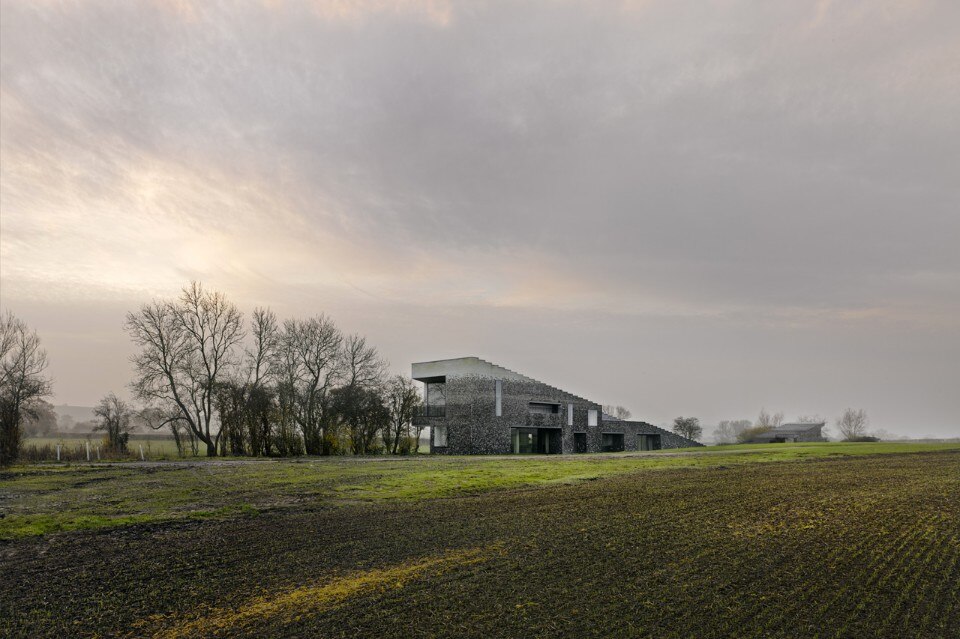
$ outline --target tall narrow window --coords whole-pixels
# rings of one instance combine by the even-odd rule
[[[594,426],[594,427],[598,425],[598,419],[597,410],[593,409],[588,410],[588,426]]]
[[[447,430],[446,426],[433,426],[434,444],[435,447],[447,447]]]
[[[497,417],[502,416],[502,381],[498,379],[495,382],[495,413]]]
[[[574,404],[570,403],[567,406],[567,426],[573,426]]]

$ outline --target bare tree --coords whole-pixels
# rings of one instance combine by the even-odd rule
[[[384,429],[383,438],[388,452],[395,454],[399,452],[416,452],[419,446],[418,438],[414,439],[411,432],[411,425],[413,421],[414,412],[421,404],[420,392],[412,380],[402,375],[397,375],[390,380],[387,389],[387,399],[390,412],[390,426]]]
[[[276,314],[268,308],[257,307],[252,314],[251,327],[251,335],[253,339],[253,346],[247,349],[246,354],[249,365],[248,380],[255,387],[267,383],[275,373],[273,366],[276,362],[275,354],[280,344],[280,335]]]
[[[9,312],[0,317],[0,466],[12,463],[19,455],[22,437],[21,426],[25,417],[36,416],[36,404],[41,398],[52,394],[51,381],[44,374],[48,365],[46,351],[41,348],[39,336],[21,320]]]
[[[31,414],[25,414],[21,428],[23,436],[27,437],[36,436],[45,436],[54,433],[58,427],[58,416],[53,405],[47,401],[41,399],[31,402]]]
[[[390,424],[390,415],[383,395],[387,370],[387,364],[374,347],[368,345],[365,338],[355,334],[344,339],[341,351],[343,385],[336,389],[332,402],[332,412],[339,426],[346,428],[352,450],[356,454],[365,454],[373,452],[375,438]]]
[[[752,427],[748,427],[741,429],[737,436],[737,441],[743,443],[752,441],[756,436],[770,431],[782,424],[784,417],[783,413],[779,412],[772,415],[762,408],[755,423]]]
[[[602,408],[603,412],[620,420],[628,420],[632,415],[632,411],[621,405],[604,405]]]
[[[291,396],[294,420],[302,433],[306,454],[322,454],[324,450],[324,439],[330,422],[329,405],[329,394],[346,373],[344,355],[342,350],[343,340],[342,334],[332,321],[323,314],[306,320],[289,320],[284,323],[284,330],[280,339],[279,356],[275,363],[283,382]]]
[[[107,443],[110,450],[120,453],[126,452],[131,428],[131,422],[134,412],[127,403],[117,397],[113,392],[100,400],[99,404],[93,411],[98,421],[93,431],[104,431],[107,436]]]
[[[131,386],[138,398],[151,404],[166,404],[177,408],[170,415],[170,419],[183,421],[197,438],[205,444],[207,456],[216,456],[221,431],[213,431],[215,412],[214,397],[217,385],[236,365],[235,350],[244,337],[242,314],[222,293],[207,291],[196,281],[184,288],[178,302],[155,302],[142,306],[138,312],[127,314],[126,329],[142,351],[132,359],[138,376]]]
[[[762,408],[754,425],[754,429],[765,429],[757,432],[763,432],[768,431],[780,426],[783,422],[784,416],[783,412],[779,412],[772,415]]]
[[[275,389],[271,384],[277,381],[278,371],[276,366],[279,360],[277,355],[281,342],[280,332],[276,316],[269,308],[258,307],[253,312],[251,322],[252,345],[246,351],[246,382],[244,386],[244,398],[242,422],[246,429],[246,437],[250,454],[256,456],[273,454],[272,424],[275,413],[274,409]]]
[[[703,430],[699,423],[699,419],[694,417],[687,418],[679,417],[674,420],[672,428],[673,432],[688,439],[695,440],[699,439],[702,435]]]
[[[375,347],[367,345],[366,338],[354,334],[344,340],[343,351],[344,381],[347,386],[355,386],[369,388],[382,386],[387,368],[387,363],[379,354]]]
[[[741,433],[752,426],[751,420],[722,420],[718,425],[713,434],[717,444],[731,444],[738,440]]]
[[[137,415],[137,419],[150,429],[159,430],[165,427],[169,429],[180,457],[186,456],[187,446],[193,456],[198,455],[199,449],[197,437],[185,421],[179,408],[172,404],[166,404],[163,408],[156,406],[144,408]]]
[[[868,424],[868,418],[866,412],[862,409],[857,409],[847,408],[836,421],[836,425],[845,441],[850,441],[855,440],[866,436],[866,428]]]

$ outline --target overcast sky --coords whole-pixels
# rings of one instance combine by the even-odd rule
[[[226,293],[246,311],[269,304],[283,317],[328,313],[345,330],[363,332],[404,373],[415,360],[477,355],[602,402],[626,404],[638,418],[657,423],[692,414],[708,425],[768,410],[835,418],[846,405],[867,409],[873,427],[907,435],[960,435],[960,7],[956,0],[508,2],[262,0],[230,6],[209,1],[69,2],[2,0],[0,56],[0,302],[38,329],[49,353],[57,403],[89,404],[129,383],[131,346],[122,326],[125,312],[154,297],[169,297],[192,278]]]

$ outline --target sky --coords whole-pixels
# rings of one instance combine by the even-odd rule
[[[866,409],[873,428],[910,436],[960,436],[960,4],[953,0],[773,1],[701,0],[447,2],[443,0],[75,1],[2,0],[0,4],[0,304],[34,326],[48,350],[57,403],[91,405],[108,392],[128,393],[133,348],[123,329],[124,314],[148,300],[171,298],[192,279],[227,294],[244,312],[266,304],[284,318],[327,313],[346,331],[365,334],[402,374],[413,362],[474,354],[600,402],[626,405],[638,419],[660,424],[692,414],[709,427],[722,419],[754,419],[760,409],[835,419],[846,406]]]

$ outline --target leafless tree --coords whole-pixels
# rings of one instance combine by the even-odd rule
[[[179,408],[169,403],[162,408],[158,406],[153,406],[142,409],[137,415],[137,419],[148,428],[155,430],[159,430],[163,428],[168,428],[177,448],[178,455],[182,457],[186,455],[188,446],[190,453],[194,456],[198,455],[199,449],[199,441],[184,419]]]
[[[387,451],[393,454],[400,452],[416,452],[419,446],[418,437],[414,438],[411,431],[414,413],[421,403],[420,393],[412,380],[402,375],[395,375],[390,381],[387,388],[387,399],[390,412],[390,426],[384,429],[383,438]]]
[[[719,444],[731,444],[738,440],[741,433],[752,426],[751,420],[722,420],[713,432],[715,441]]]
[[[324,450],[324,440],[331,417],[329,411],[329,394],[346,373],[342,348],[344,340],[340,331],[330,319],[322,315],[305,320],[289,320],[285,322],[275,365],[290,397],[293,417],[302,434],[307,454],[322,454]]]
[[[868,418],[866,412],[862,409],[857,409],[847,408],[836,421],[836,425],[844,440],[851,441],[866,436],[866,428],[868,424]]]
[[[621,405],[604,405],[602,408],[603,412],[620,420],[628,420],[632,415],[632,411]]]
[[[41,399],[31,402],[31,414],[25,414],[24,419],[21,425],[21,430],[24,437],[39,436],[44,436],[52,434],[58,429],[58,416],[53,405],[47,401]]]
[[[379,354],[376,348],[367,344],[366,338],[355,334],[346,338],[343,345],[344,384],[348,386],[370,388],[382,386],[387,371],[387,363]]]
[[[137,377],[132,386],[137,397],[150,404],[170,405],[177,409],[170,414],[170,419],[183,421],[197,438],[205,444],[207,456],[216,456],[221,431],[213,429],[215,413],[214,397],[217,385],[237,365],[236,350],[244,336],[242,314],[222,293],[205,290],[199,283],[194,282],[183,289],[181,297],[175,302],[156,301],[142,306],[137,313],[127,313],[126,329],[141,350],[133,359]]]
[[[673,432],[688,439],[695,440],[699,439],[702,435],[703,430],[699,423],[699,419],[694,417],[687,418],[679,417],[674,420],[672,428]]]
[[[131,428],[131,422],[134,412],[128,404],[117,397],[114,393],[110,393],[101,400],[93,412],[98,421],[93,431],[104,431],[107,436],[108,449],[120,453],[126,452]]]
[[[22,437],[21,426],[25,417],[36,416],[36,402],[52,393],[51,380],[44,375],[48,364],[45,350],[41,348],[40,337],[21,320],[8,312],[0,317],[0,466],[12,463],[19,455]]]
[[[373,452],[375,439],[390,423],[390,416],[384,396],[384,389],[387,371],[387,364],[374,347],[368,345],[365,338],[354,334],[343,340],[340,356],[342,364],[342,384],[336,391],[331,403],[331,414],[336,416],[336,425],[346,429],[352,451],[356,454],[365,454]]]
[[[278,323],[275,313],[268,308],[257,307],[252,314],[251,327],[252,345],[246,352],[249,369],[247,374],[249,382],[254,386],[259,386],[268,382],[275,373],[273,366],[276,361],[275,354],[280,344],[280,335]]]
[[[762,432],[768,431],[780,426],[783,422],[784,416],[783,412],[778,412],[772,415],[762,408],[754,425],[754,429],[764,429]]]
[[[277,318],[273,311],[267,308],[258,307],[253,311],[250,328],[252,343],[245,351],[245,381],[236,381],[238,388],[233,391],[233,400],[239,400],[236,417],[237,427],[245,430],[245,445],[253,456],[272,455],[274,442],[273,431],[275,387],[278,377],[278,353],[281,343],[281,336]]]
[[[742,443],[749,442],[758,435],[768,432],[781,425],[785,415],[781,412],[770,415],[765,409],[761,409],[757,419],[753,426],[742,429],[737,436],[737,440]]]

